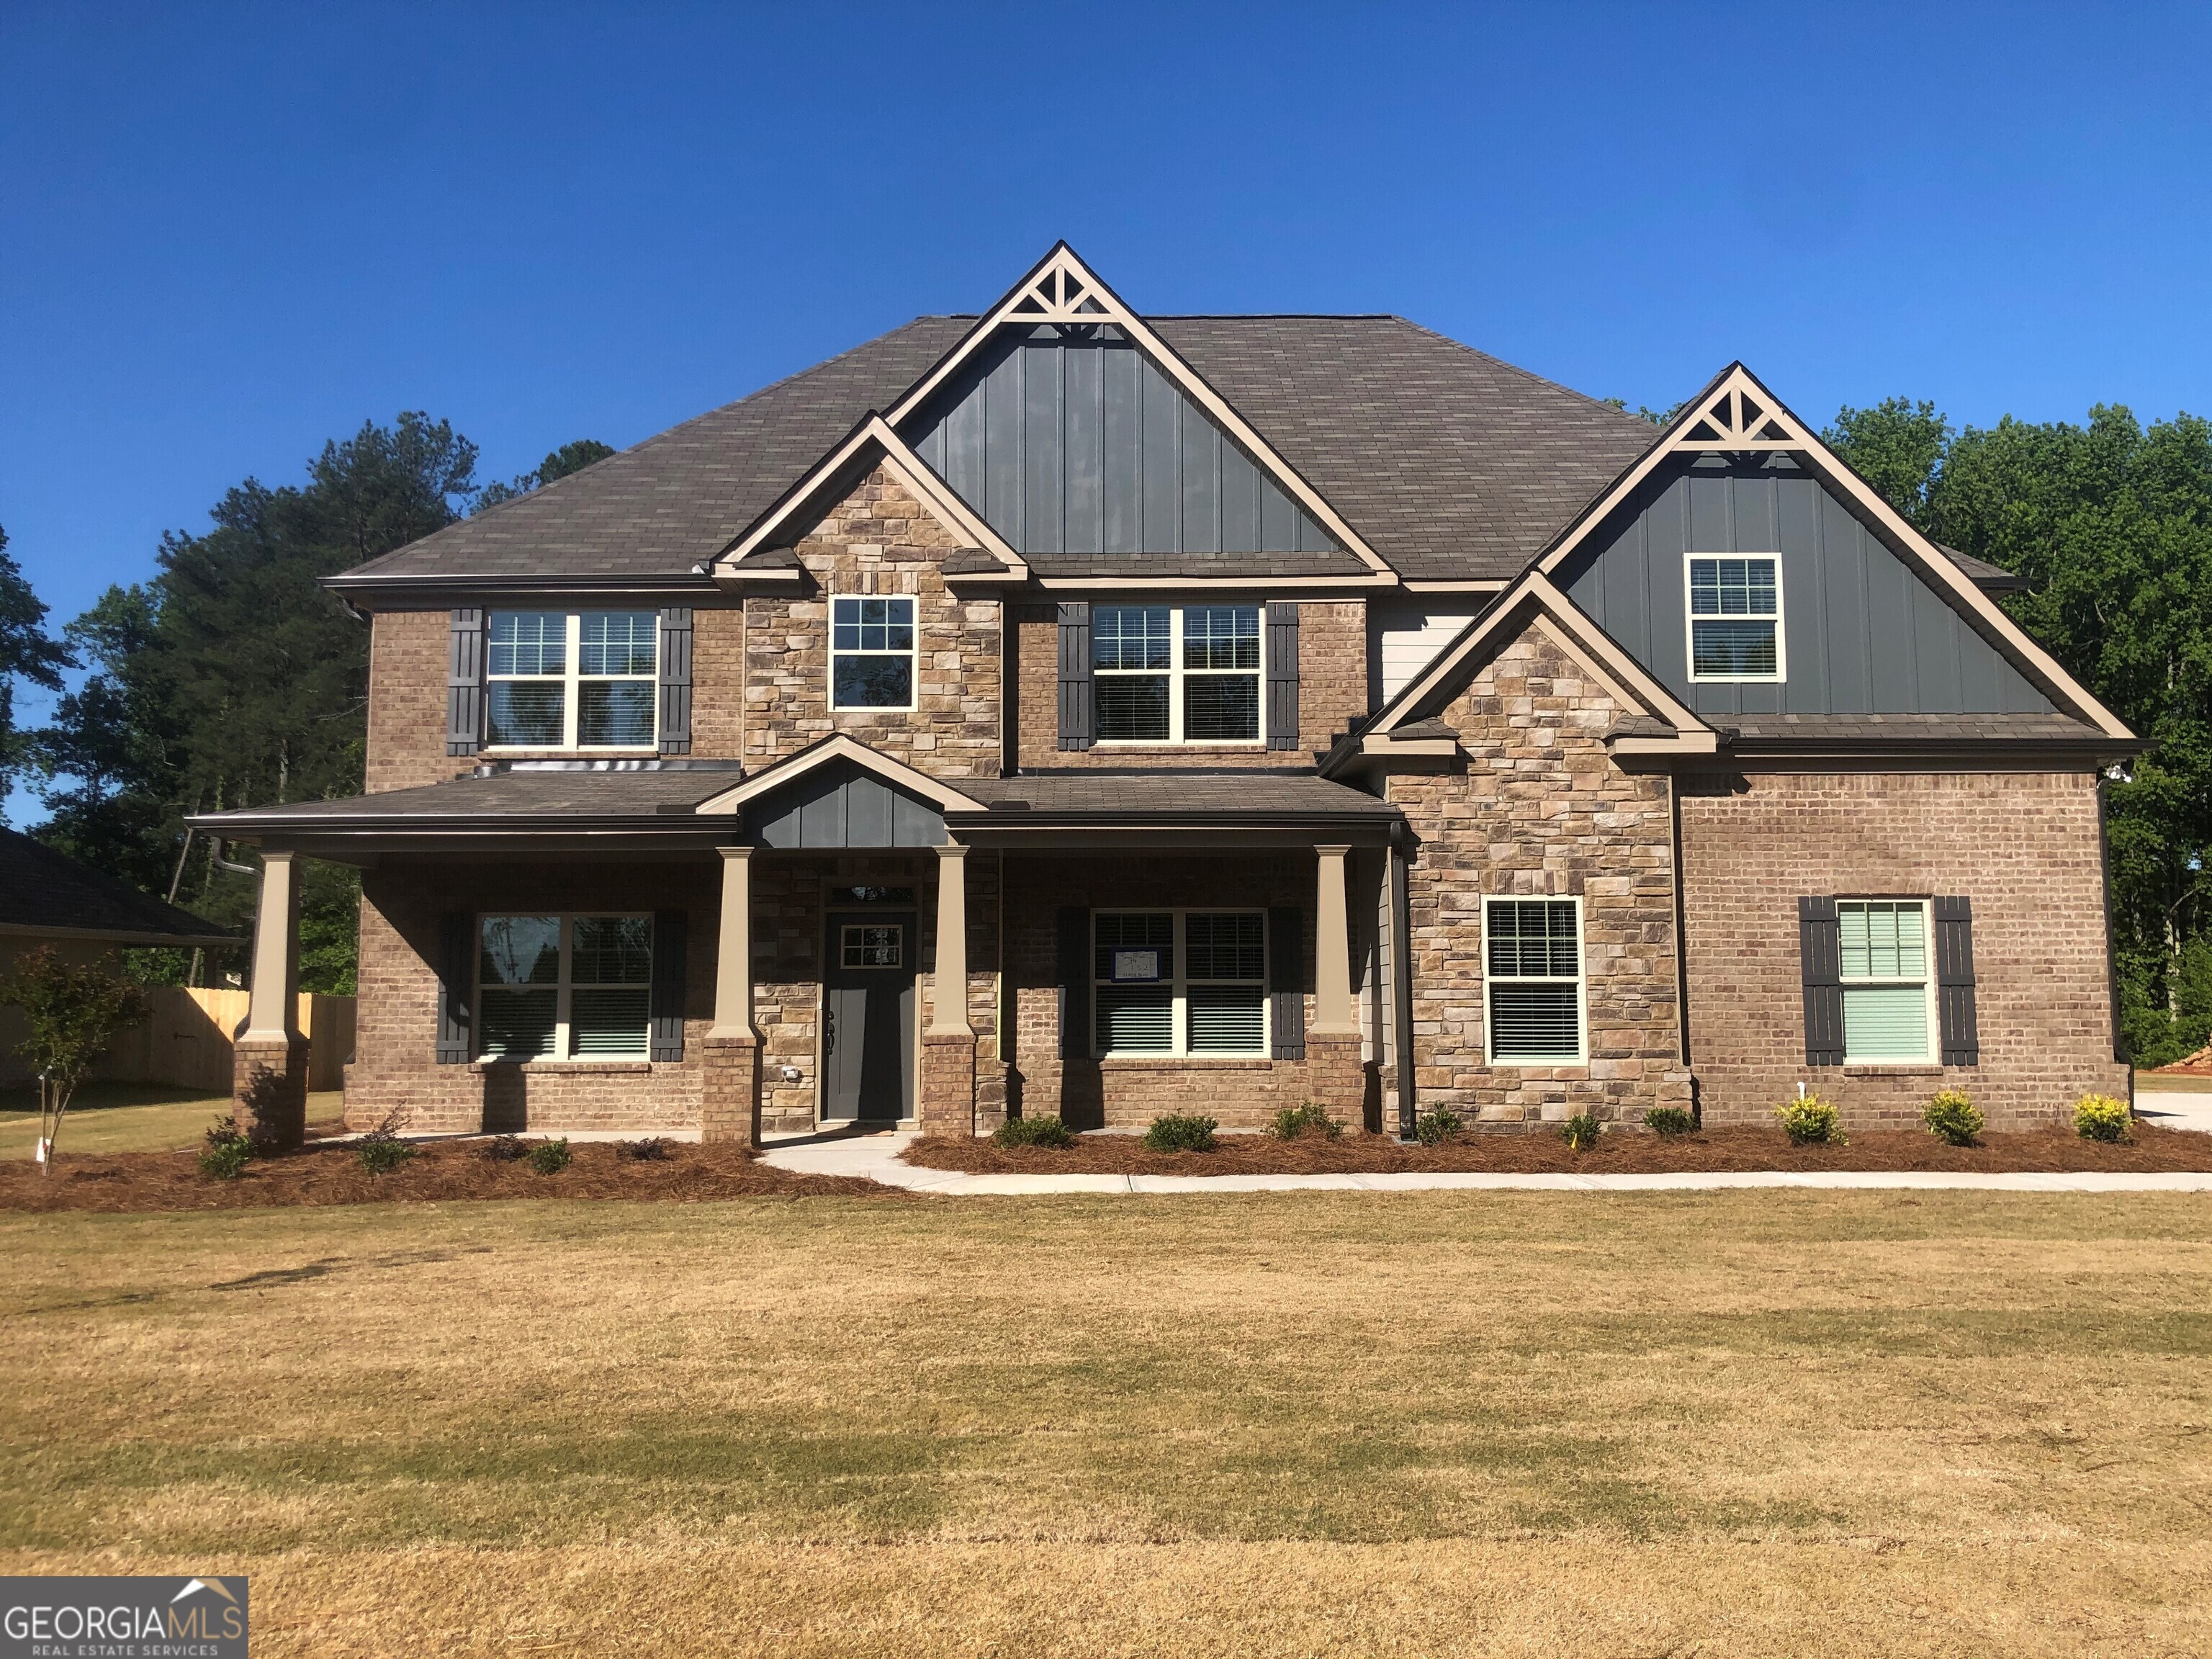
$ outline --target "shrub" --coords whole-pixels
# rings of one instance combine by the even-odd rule
[[[1325,1105],[1318,1102],[1308,1101],[1297,1107],[1286,1107],[1279,1110],[1273,1120],[1272,1133],[1277,1139],[1293,1139],[1310,1133],[1332,1140],[1342,1133],[1343,1125],[1331,1117]]]
[[[1814,1144],[1843,1146],[1848,1139],[1841,1127],[1837,1108],[1816,1094],[1805,1094],[1775,1109],[1781,1127],[1793,1146]]]
[[[395,1170],[415,1156],[416,1148],[400,1138],[397,1113],[386,1116],[376,1127],[364,1133],[356,1144],[356,1154],[362,1170],[374,1176]]]
[[[1947,1089],[1934,1094],[1923,1112],[1923,1122],[1930,1133],[1954,1146],[1971,1146],[1984,1127],[1984,1116],[1962,1090]]]
[[[1562,1124],[1559,1133],[1570,1149],[1577,1152],[1587,1151],[1595,1145],[1601,1132],[1601,1121],[1592,1114],[1583,1113],[1570,1117]]]
[[[201,1172],[213,1179],[234,1179],[242,1175],[254,1152],[250,1138],[229,1119],[217,1119],[205,1133],[205,1146],[198,1160]]]
[[[528,1161],[533,1171],[542,1176],[555,1175],[567,1169],[572,1161],[572,1153],[567,1139],[563,1137],[541,1142],[528,1153]]]
[[[1002,1149],[1035,1146],[1061,1150],[1075,1145],[1075,1137],[1058,1115],[1041,1115],[1035,1118],[1009,1118],[991,1135],[994,1145]]]
[[[2074,1107],[2073,1121],[2078,1134],[2086,1139],[2108,1142],[2126,1141],[2130,1137],[2131,1111],[2127,1103],[2112,1097],[2092,1094],[2084,1096]]]
[[[1679,1136],[1691,1133],[1696,1126],[1691,1113],[1680,1108],[1662,1107],[1648,1109],[1644,1119],[1644,1127],[1662,1136]]]
[[[1439,1107],[1417,1117],[1414,1127],[1415,1139],[1424,1146],[1434,1146],[1451,1141],[1462,1132],[1463,1125],[1457,1113]]]
[[[616,1152],[618,1158],[639,1161],[664,1161],[669,1158],[672,1143],[662,1137],[648,1137],[639,1140],[617,1142]]]
[[[1218,1121],[1211,1117],[1170,1113],[1156,1119],[1146,1131],[1143,1144],[1147,1150],[1157,1152],[1213,1152]]]
[[[510,1163],[522,1160],[528,1155],[529,1146],[519,1137],[510,1133],[502,1133],[491,1138],[482,1146],[478,1154],[483,1160],[496,1163]]]

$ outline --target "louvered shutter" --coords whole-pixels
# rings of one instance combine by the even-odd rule
[[[1095,733],[1092,646],[1091,606],[1087,602],[1061,603],[1058,607],[1058,748],[1063,750],[1086,750],[1093,746]]]
[[[688,755],[691,749],[693,611],[689,608],[668,608],[659,612],[659,751],[665,755]]]
[[[1963,896],[1936,897],[1932,902],[1936,961],[1941,1060],[1944,1066],[1972,1066],[1979,1064],[1970,899]]]
[[[1060,1055],[1062,1060],[1090,1058],[1091,1049],[1090,1011],[1092,979],[1089,910],[1070,906],[1058,911],[1057,933]]]
[[[1840,975],[1840,940],[1836,900],[1832,896],[1800,896],[1799,906],[1806,1052],[1806,1064],[1814,1066],[1842,1065],[1844,1058],[1844,1004]]]
[[[1300,745],[1298,652],[1299,607],[1295,603],[1272,602],[1265,606],[1266,641],[1266,724],[1268,749],[1296,750]]]
[[[449,637],[447,754],[453,757],[475,755],[482,745],[485,662],[485,613],[481,609],[455,608],[451,611]]]
[[[1305,1057],[1304,994],[1305,991],[1303,911],[1296,907],[1273,907],[1267,911],[1268,975],[1272,1057],[1279,1060],[1300,1060]]]
[[[686,915],[679,910],[655,913],[649,999],[649,1060],[658,1062],[676,1062],[684,1059],[686,950]]]
[[[440,1065],[467,1063],[471,1058],[472,995],[474,975],[474,917],[469,913],[451,913],[441,916],[438,965],[438,1006],[434,1060]]]

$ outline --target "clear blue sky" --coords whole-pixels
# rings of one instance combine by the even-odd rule
[[[194,529],[230,483],[292,481],[325,439],[411,407],[447,417],[483,447],[483,476],[505,477],[581,435],[626,445],[924,312],[978,308],[1063,234],[1141,310],[1396,312],[1593,394],[1666,405],[1740,356],[1808,418],[1898,392],[1933,398],[1957,421],[2080,416],[2095,401],[2126,402],[2145,416],[2212,410],[2212,96],[2205,80],[2212,9],[1721,6],[1231,9],[1201,4],[964,7],[43,7],[13,0],[0,20],[0,526],[58,622],[149,568],[161,530]]]

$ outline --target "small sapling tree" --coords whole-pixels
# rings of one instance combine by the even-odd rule
[[[97,963],[73,964],[64,960],[50,946],[39,946],[20,957],[14,972],[0,979],[0,1003],[22,1010],[30,1031],[15,1051],[39,1073],[40,1119],[37,1157],[50,1175],[58,1130],[79,1086],[119,1031],[145,1018],[149,1003],[141,991]]]

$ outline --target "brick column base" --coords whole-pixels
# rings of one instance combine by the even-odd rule
[[[1317,1036],[1309,1031],[1305,1041],[1309,1077],[1309,1097],[1327,1106],[1334,1115],[1355,1123],[1362,1121],[1366,1094],[1366,1073],[1361,1056],[1361,1038],[1358,1036]]]
[[[953,1033],[925,1033],[921,1072],[921,1127],[925,1134],[971,1138],[975,1132],[976,1097],[976,1040],[973,1036]]]
[[[702,1139],[708,1143],[736,1143],[755,1147],[760,1146],[760,1041],[750,1036],[732,1037],[709,1036],[703,1038],[703,1091],[701,1119]]]
[[[295,1037],[284,1042],[236,1042],[234,1047],[233,1117],[234,1124],[258,1146],[279,1152],[297,1151],[303,1142],[307,1089],[308,1054],[306,1038]]]

